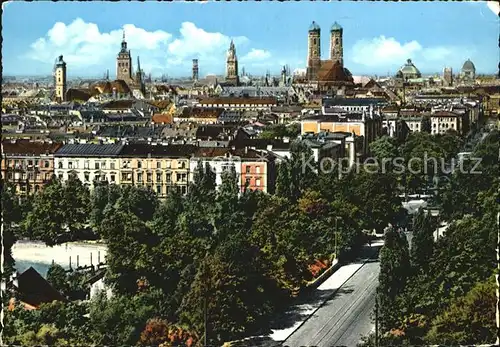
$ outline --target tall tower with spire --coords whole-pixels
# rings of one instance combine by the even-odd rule
[[[140,66],[140,60],[138,55],[137,58],[137,69],[135,79],[135,83],[142,93],[144,96],[145,94],[144,74]]]
[[[118,80],[123,80],[128,83],[133,83],[132,72],[132,60],[130,50],[127,49],[127,43],[125,39],[125,31],[123,31],[123,38],[121,44],[121,49],[117,57],[116,75]]]
[[[343,67],[343,29],[336,21],[332,26],[330,32],[330,58],[334,63],[337,62]]]
[[[231,40],[230,46],[228,52],[227,51],[226,70],[226,82],[233,85],[238,85],[239,83],[238,68],[238,64],[236,52],[235,47],[233,40]]]
[[[66,65],[61,54],[56,60],[54,68],[55,90],[55,98],[57,102],[65,101],[66,97],[67,84],[66,79]]]
[[[318,24],[313,21],[309,29],[308,34],[308,50],[307,69],[306,74],[308,80],[315,80],[321,65],[321,46],[320,42],[321,30]]]

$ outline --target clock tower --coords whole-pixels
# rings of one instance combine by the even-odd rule
[[[117,71],[116,75],[118,80],[123,80],[127,83],[133,82],[132,73],[132,60],[130,50],[127,50],[127,43],[125,40],[125,31],[123,31],[123,39],[121,45],[121,49],[117,57]]]

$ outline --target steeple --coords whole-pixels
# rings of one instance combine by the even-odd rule
[[[127,50],[127,43],[125,39],[125,30],[123,30],[123,36],[121,46],[121,52],[126,52]]]

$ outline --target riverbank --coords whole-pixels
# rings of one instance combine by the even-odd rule
[[[74,268],[77,266],[77,261],[79,266],[95,265],[99,262],[105,262],[105,258],[107,251],[107,247],[104,243],[95,241],[81,242],[70,242],[50,247],[46,245],[42,242],[25,240],[20,240],[15,243],[12,248],[13,257],[16,262],[16,269],[21,272],[32,266],[44,276],[45,276],[48,269],[53,262],[62,266],[67,269],[71,266]]]

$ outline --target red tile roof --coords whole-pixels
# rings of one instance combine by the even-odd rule
[[[35,142],[27,140],[18,140],[14,142],[8,141],[2,141],[2,153],[14,155],[12,154],[38,155],[45,154],[47,153],[52,154],[56,152],[62,145],[62,143]]]

